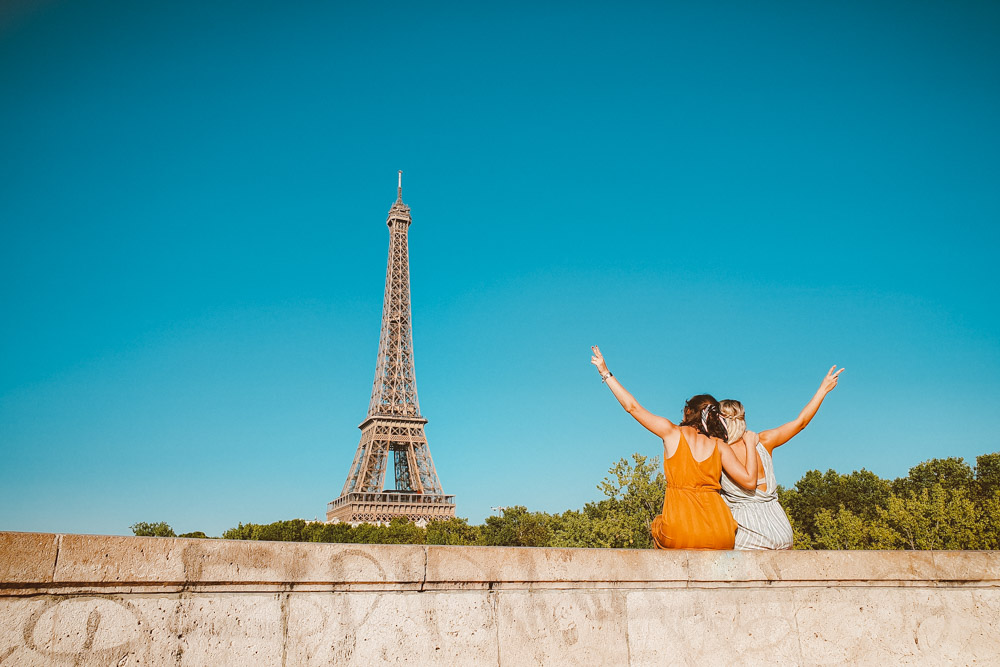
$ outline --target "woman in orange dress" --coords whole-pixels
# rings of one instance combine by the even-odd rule
[[[693,397],[686,403],[680,425],[646,411],[609,371],[600,350],[594,345],[592,361],[624,409],[644,427],[662,439],[664,448],[664,469],[667,485],[662,513],[653,520],[651,530],[655,547],[665,549],[733,549],[737,525],[720,494],[720,479],[723,468],[731,479],[747,489],[755,489],[757,485],[757,459],[749,456],[745,465],[740,462],[726,441],[726,430],[719,412],[719,404],[712,396],[704,394]]]

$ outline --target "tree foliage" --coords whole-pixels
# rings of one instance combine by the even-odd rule
[[[552,536],[552,532],[549,526],[550,516],[540,512],[530,513],[525,506],[515,506],[506,509],[498,516],[491,516],[487,518],[482,529],[482,544],[490,546],[522,546],[527,547],[548,546]]]
[[[482,528],[478,526],[470,526],[467,519],[461,518],[449,518],[451,519],[430,522],[426,527],[426,534],[425,543],[431,545],[471,545],[481,543]]]
[[[795,549],[1000,549],[1000,452],[978,456],[973,468],[957,457],[927,460],[910,469],[908,476],[888,481],[865,469],[848,473],[809,471],[791,488],[778,487],[778,497],[792,523]],[[530,511],[524,506],[509,507],[476,526],[461,518],[433,521],[422,527],[400,518],[386,525],[327,523],[297,519],[266,524],[241,524],[224,532],[224,539],[349,543],[509,546],[651,548],[650,524],[662,507],[665,483],[659,460],[635,454],[614,463],[598,486],[604,498],[558,514]],[[175,536],[170,526],[161,522],[133,524],[133,534],[150,536]],[[201,532],[182,535],[186,537],[205,537]]]
[[[598,487],[607,498],[590,507],[592,519],[595,523],[594,535],[596,543],[591,546],[626,548],[653,548],[650,529],[653,520],[661,511],[666,487],[666,483],[657,458],[648,459],[636,453],[632,457],[632,463],[623,458],[614,464]]]
[[[864,469],[844,475],[830,469],[824,474],[817,470],[809,471],[797,482],[793,490],[778,488],[779,499],[794,526],[798,525],[803,532],[815,536],[817,528],[816,520],[821,509],[836,513],[841,506],[866,520],[873,519],[877,513],[876,508],[885,505],[890,492],[890,483],[869,471]]]
[[[843,476],[831,470],[824,474],[810,470],[791,490],[779,489],[779,497],[792,522],[797,547],[824,549],[996,549],[1000,543],[1000,452],[978,456],[975,468],[968,466],[962,458],[952,457],[925,461],[911,468],[907,476],[890,481],[882,479],[865,470]]]
[[[142,522],[138,522],[130,526],[130,528],[135,536],[150,537],[176,537],[174,530],[166,523],[161,521],[156,523]]]

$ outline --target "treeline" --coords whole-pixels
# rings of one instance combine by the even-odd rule
[[[931,459],[910,469],[908,476],[889,481],[863,469],[843,476],[831,470],[822,475],[819,471],[808,471],[791,490],[779,488],[779,498],[792,523],[796,549],[1000,549],[1000,453],[977,456],[975,468],[967,465],[962,458]]]
[[[833,471],[809,471],[791,488],[778,487],[779,497],[793,526],[796,549],[1000,549],[1000,452],[979,456],[972,468],[960,458],[932,459],[910,469],[909,476],[888,481],[864,469],[843,475]],[[475,526],[460,518],[432,522],[422,528],[400,518],[387,525],[328,524],[298,519],[264,524],[241,524],[224,532],[222,539],[349,543],[522,546],[652,548],[649,525],[661,509],[665,483],[659,461],[636,454],[614,464],[598,487],[605,499],[559,514],[529,511],[523,506],[511,507]],[[135,524],[132,528],[136,535],[174,536],[169,524]],[[183,537],[204,537],[204,533],[187,533]]]

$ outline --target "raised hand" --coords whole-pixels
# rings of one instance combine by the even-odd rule
[[[845,369],[836,370],[836,364],[830,368],[813,397],[794,420],[776,428],[760,432],[760,441],[770,453],[775,448],[787,442],[808,425],[815,415],[828,393],[836,387],[840,375]]]
[[[839,375],[846,369],[842,368],[835,372],[836,364],[830,369],[821,383],[820,390],[824,395],[833,390],[837,386]]]
[[[603,356],[597,346],[592,346],[592,354],[591,363],[596,366],[599,372],[603,375],[608,372],[607,366]]]

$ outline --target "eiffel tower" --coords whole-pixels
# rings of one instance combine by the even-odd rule
[[[447,519],[455,516],[454,495],[444,495],[423,430],[427,420],[420,415],[414,369],[407,238],[411,222],[410,209],[402,202],[400,170],[397,198],[389,210],[387,221],[390,237],[380,338],[375,377],[367,417],[359,426],[362,432],[355,456],[340,497],[328,504],[327,522],[387,523],[396,517],[405,517],[419,525],[435,519]],[[393,459],[394,489],[385,489],[385,480],[390,452]]]

